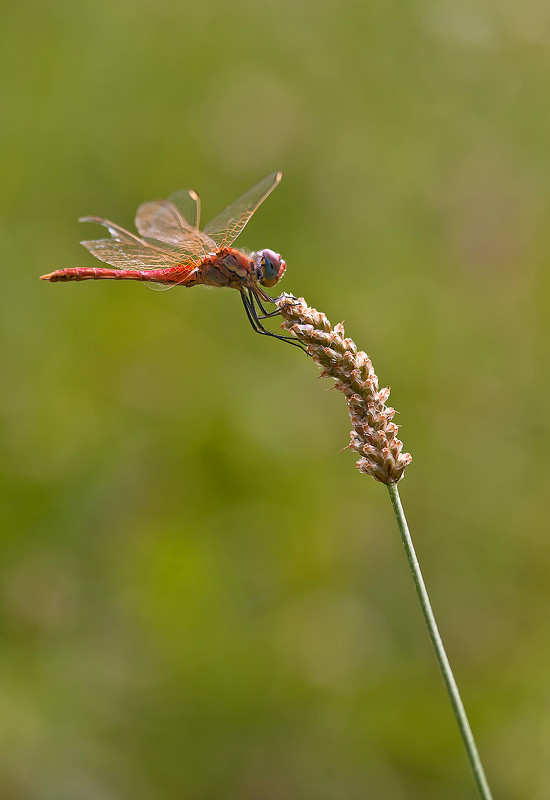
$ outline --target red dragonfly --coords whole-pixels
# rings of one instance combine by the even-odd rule
[[[113,268],[79,267],[58,270],[40,277],[51,282],[108,279],[127,279],[148,282],[153,288],[164,289],[179,285],[189,287],[199,285],[234,288],[239,291],[248,318],[254,331],[300,346],[297,340],[271,333],[262,326],[261,320],[279,313],[266,311],[263,303],[275,302],[261,287],[274,287],[285,273],[286,265],[280,255],[269,249],[246,253],[231,246],[257,209],[279,183],[283,173],[279,171],[269,175],[239,198],[205,227],[203,231],[199,230],[200,202],[198,194],[192,190],[181,190],[164,199],[143,203],[137,210],[135,223],[139,236],[106,219],[94,216],[83,217],[78,221],[97,223],[107,228],[112,238],[81,241],[82,245],[101,261]]]

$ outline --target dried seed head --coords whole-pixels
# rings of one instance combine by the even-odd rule
[[[297,299],[284,293],[276,302],[284,321],[281,325],[306,346],[307,351],[321,368],[323,377],[333,377],[336,387],[345,395],[353,428],[348,447],[356,451],[361,456],[357,462],[357,469],[386,484],[396,484],[413,458],[409,453],[402,453],[403,444],[397,437],[398,427],[392,420],[396,412],[393,408],[385,405],[390,393],[388,388],[379,389],[377,377],[367,354],[358,350],[352,339],[344,337],[344,326],[340,323],[333,327],[324,314],[308,306],[303,298]]]

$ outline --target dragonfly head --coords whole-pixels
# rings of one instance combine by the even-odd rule
[[[286,268],[285,262],[280,255],[269,249],[265,249],[254,254],[253,258],[256,269],[257,278],[260,284],[267,287],[274,287],[282,277]]]

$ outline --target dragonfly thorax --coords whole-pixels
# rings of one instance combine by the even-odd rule
[[[286,268],[285,262],[280,255],[269,249],[265,249],[252,254],[253,261],[255,266],[257,279],[260,284],[267,287],[272,287],[276,285],[282,277]]]

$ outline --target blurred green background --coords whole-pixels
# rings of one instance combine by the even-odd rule
[[[415,458],[400,487],[435,609],[496,798],[550,798],[550,574],[549,505],[550,11],[546,2],[276,0],[36,2],[3,4],[0,37],[2,189],[0,199],[2,367],[0,794],[1,800],[360,800],[450,800],[477,796],[423,625],[385,488],[358,474],[346,445],[350,428],[343,399],[298,350],[252,334],[235,292],[198,289],[157,293],[134,283],[44,284],[37,276],[53,269],[97,264],[78,242],[101,233],[75,221],[83,214],[104,215],[131,229],[138,204],[188,186],[200,191],[205,222],[267,173],[282,168],[286,177],[239,238],[243,247],[272,247],[288,261],[283,287],[324,311],[371,355],[382,385],[391,385],[403,442]]]

